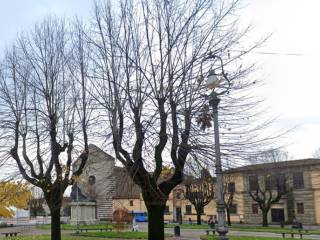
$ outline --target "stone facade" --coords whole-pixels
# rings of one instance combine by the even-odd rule
[[[88,183],[91,176],[94,176],[95,180],[94,189],[95,193],[96,211],[96,219],[103,220],[112,220],[113,206],[113,198],[115,189],[115,185],[114,172],[115,162],[114,158],[106,153],[96,146],[91,144],[89,147],[89,157],[85,166],[82,174],[77,183],[82,193],[86,196],[90,193],[88,189],[90,187]],[[76,168],[80,162],[76,161],[72,167]]]
[[[279,223],[279,221],[273,221],[272,212],[276,213],[283,212],[284,222],[287,222],[294,217],[304,224],[320,224],[320,160],[316,159],[306,159],[302,160],[287,161],[278,163],[251,165],[233,169],[229,171],[225,172],[225,182],[233,182],[235,185],[235,190],[233,204],[236,210],[230,214],[231,222],[238,223],[240,222],[262,224],[262,217],[261,210],[258,208],[257,214],[253,212],[253,205],[256,204],[249,195],[249,176],[257,175],[263,186],[265,181],[264,176],[267,170],[271,174],[284,174],[286,179],[286,187],[288,191],[282,197],[278,203],[272,205],[268,217],[269,223]],[[196,216],[194,206],[187,200],[183,198],[183,194],[176,194],[185,188],[181,185],[175,188],[170,195],[167,204],[167,210],[164,217],[166,221],[177,221],[177,215],[181,214],[183,221],[191,220],[196,222]],[[123,196],[119,198],[113,199],[114,208],[120,207],[124,207],[131,211],[140,211],[147,212],[141,195],[138,197]],[[214,200],[205,207],[202,218],[205,222],[212,216],[216,216],[216,205]],[[303,176],[303,188],[299,189],[295,189],[293,185],[293,173],[300,172]],[[298,204],[303,205],[302,213],[298,211]]]
[[[241,195],[240,199],[234,201],[238,206],[242,206],[243,212],[240,213],[243,215],[242,221],[248,223],[262,223],[262,214],[260,208],[257,212],[253,211],[253,205],[258,204],[249,196],[249,177],[254,175],[258,176],[259,185],[263,188],[265,187],[266,176],[282,174],[285,178],[285,182],[286,192],[282,196],[279,202],[272,205],[268,215],[268,220],[270,223],[291,222],[295,218],[305,224],[320,224],[320,206],[316,203],[320,201],[319,195],[320,185],[320,160],[316,159],[308,159],[304,160],[287,161],[282,163],[264,164],[249,166],[231,170],[228,174],[240,174],[242,177],[242,182],[244,190]],[[297,173],[301,175],[301,186],[295,186],[293,176],[293,175]],[[276,195],[275,189],[272,193]]]
[[[303,160],[287,161],[284,162],[250,165],[226,171],[224,177],[226,182],[234,183],[234,191],[233,210],[230,216],[232,222],[240,222],[261,224],[262,220],[261,209],[254,210],[256,202],[253,201],[249,194],[249,176],[256,175],[263,186],[265,183],[266,170],[271,174],[283,174],[285,177],[287,193],[282,196],[279,202],[271,206],[268,217],[269,222],[279,222],[279,216],[283,218],[281,221],[288,222],[295,218],[305,224],[320,224],[320,160],[316,159],[307,159]],[[114,158],[104,152],[94,145],[90,145],[90,155],[81,178],[78,183],[81,190],[85,196],[89,177],[94,176],[96,180],[94,188],[96,192],[96,218],[101,220],[103,219],[112,220],[112,214],[116,209],[125,208],[129,211],[134,211],[147,212],[147,210],[142,197],[140,188],[131,179],[124,168],[116,167]],[[183,193],[185,188],[182,183],[170,193],[164,217],[166,221],[177,221],[180,217],[184,221],[196,221],[196,212],[194,206],[185,198]],[[205,207],[202,218],[205,222],[211,217],[216,216],[216,205],[214,200]],[[294,172],[302,174],[303,187],[295,188],[293,176]],[[75,162],[74,168],[79,163]]]

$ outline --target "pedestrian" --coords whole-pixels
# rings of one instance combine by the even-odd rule
[[[211,229],[214,229],[215,227],[215,223],[212,217],[210,217],[209,221],[208,219],[208,224]]]
[[[136,222],[135,216],[134,218],[133,216],[132,225],[132,231],[134,232],[138,232],[139,230],[139,226]]]

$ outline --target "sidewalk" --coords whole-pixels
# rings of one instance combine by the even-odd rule
[[[181,236],[180,238],[176,237],[170,238],[167,239],[174,240],[192,240],[192,239],[196,240],[200,239],[200,236],[205,235],[205,230],[193,229],[182,229],[181,232]],[[230,236],[245,236],[264,237],[275,237],[282,238],[282,235],[279,233],[258,232],[253,232],[235,231],[231,231],[227,234]],[[303,238],[312,239],[320,239],[320,235],[309,235]],[[165,229],[165,232],[173,234],[173,229]],[[299,236],[295,236],[295,238],[300,238]],[[172,231],[167,231],[170,230]]]

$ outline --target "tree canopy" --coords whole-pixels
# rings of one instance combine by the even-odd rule
[[[20,182],[4,181],[0,183],[0,217],[12,217],[14,216],[14,212],[12,208],[10,207],[15,207],[17,208],[24,209],[28,207],[28,203],[30,198],[31,198],[31,192],[29,188],[29,184]]]

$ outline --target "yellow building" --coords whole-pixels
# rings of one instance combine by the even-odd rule
[[[225,172],[226,191],[225,196],[227,199],[228,195],[233,194],[233,200],[230,212],[231,222],[258,223],[262,223],[262,215],[257,203],[253,201],[249,194],[250,189],[253,190],[253,185],[258,184],[263,188],[267,186],[269,178],[273,176],[283,176],[286,190],[279,202],[272,205],[268,217],[269,222],[273,223],[282,222],[290,222],[294,217],[298,220],[305,224],[320,224],[320,159],[305,159],[303,160],[285,161],[281,162],[250,165],[229,170]],[[116,167],[116,188],[113,200],[113,210],[124,207],[130,211],[136,211],[147,212],[139,187],[134,184],[123,169]],[[194,207],[189,201],[184,198],[185,187],[182,183],[174,189],[171,193],[168,200],[164,217],[166,221],[175,222],[181,219],[186,222],[190,219],[194,222],[196,221],[196,212]],[[216,205],[214,199],[204,209],[202,218],[205,222],[212,216],[216,216]],[[275,194],[275,190],[271,189],[271,193]]]
[[[258,206],[257,202],[253,201],[249,194],[249,191],[255,191],[257,184],[263,189],[271,189],[265,193],[267,194],[271,193],[276,195],[276,191],[272,183],[272,179],[277,179],[278,186],[282,188],[284,193],[278,203],[272,204],[268,216],[268,221],[272,223],[286,222],[290,222],[295,218],[305,224],[320,224],[320,159],[303,159],[305,160],[282,161],[283,162],[270,163],[251,165],[233,169],[226,172],[226,176],[239,176],[237,183],[241,189],[239,189],[239,198],[233,203],[237,205],[239,216],[243,222],[252,223],[262,223],[262,217],[261,211]]]

